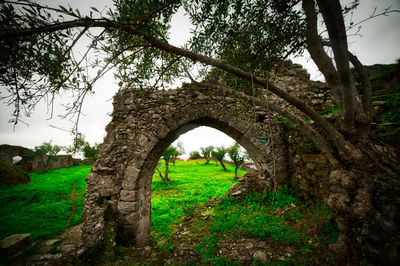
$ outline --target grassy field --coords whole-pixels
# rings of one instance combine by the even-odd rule
[[[222,195],[237,181],[233,180],[234,168],[228,164],[228,171],[223,171],[221,167],[214,164],[205,165],[203,159],[193,161],[177,161],[175,166],[170,166],[169,178],[171,182],[162,181],[156,173],[153,178],[152,189],[152,234],[160,251],[155,258],[147,256],[141,257],[129,253],[131,247],[117,247],[120,256],[109,261],[110,265],[145,263],[164,262],[176,248],[184,242],[193,248],[198,255],[197,264],[234,265],[234,261],[225,250],[234,250],[235,243],[242,241],[264,241],[268,247],[268,251],[275,256],[268,262],[279,265],[316,264],[331,264],[327,246],[338,238],[338,230],[332,222],[332,213],[320,202],[301,202],[297,197],[295,191],[288,188],[279,188],[277,193],[270,191],[260,194],[250,194],[240,201],[230,197],[208,202],[210,198]],[[86,183],[84,179],[89,173],[91,166],[76,166],[74,167],[52,170],[45,174],[39,171],[29,173],[32,183],[15,186],[0,187],[0,239],[16,233],[31,233],[34,240],[47,239],[59,234],[67,227],[80,223],[83,207]],[[220,245],[234,244],[229,249],[221,250]],[[280,257],[285,257],[290,249],[290,256],[285,258],[285,262],[281,264]],[[246,172],[239,169],[239,176]],[[253,264],[258,265],[259,261],[254,260]],[[76,201],[73,209],[72,201]]]
[[[74,167],[49,170],[48,174],[41,171],[29,172],[32,182],[21,185],[0,187],[0,240],[15,233],[31,233],[34,240],[43,240],[59,234],[68,226],[76,225],[81,222],[81,213],[83,209],[86,183],[84,179],[89,173],[91,166],[74,166]],[[158,175],[154,176],[152,188],[152,224],[154,236],[167,236],[170,231],[170,224],[190,211],[194,205],[205,201],[212,197],[224,194],[234,182],[232,178],[234,171],[232,166],[228,166],[229,171],[225,172],[221,167],[217,167],[213,164],[205,165],[203,161],[177,161],[175,167],[171,165],[169,174],[172,182],[162,182]],[[76,206],[72,214],[72,204],[71,199],[75,200]],[[243,175],[246,171],[240,170],[239,174]]]
[[[86,183],[85,178],[89,173],[91,166],[75,166],[73,167],[50,170],[46,174],[41,171],[30,172],[31,183],[13,186],[8,186],[0,187],[0,240],[10,235],[20,233],[30,233],[35,241],[49,238],[62,233],[67,226],[71,226],[81,222],[81,213],[83,209]],[[75,208],[72,212],[72,200],[76,202]]]
[[[168,235],[171,229],[170,224],[174,222],[180,217],[190,214],[193,210],[194,206],[204,202],[213,197],[224,195],[231,186],[238,181],[233,180],[234,174],[234,166],[227,165],[228,171],[224,171],[219,165],[217,168],[213,162],[205,166],[204,160],[194,160],[192,161],[177,161],[175,166],[170,166],[169,176],[172,182],[162,181],[158,174],[154,174],[152,185],[152,225],[153,235],[156,239],[160,237]],[[238,175],[241,176],[247,172],[239,168]]]

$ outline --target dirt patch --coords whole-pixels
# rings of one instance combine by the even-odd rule
[[[70,201],[72,205],[71,209],[71,213],[67,221],[66,226],[67,228],[70,224],[72,219],[75,214],[76,205],[76,201],[74,200],[79,197],[75,192],[76,188],[76,184],[74,184],[73,189],[70,195]]]

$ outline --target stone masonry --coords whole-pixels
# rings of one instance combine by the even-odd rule
[[[272,124],[272,132],[268,131],[267,117],[273,115],[262,109],[262,115],[257,115],[261,108],[241,99],[235,98],[209,86],[185,84],[182,88],[168,91],[160,90],[141,92],[130,90],[121,90],[114,98],[114,109],[112,120],[106,129],[107,133],[99,155],[91,172],[87,178],[87,191],[83,216],[84,223],[83,230],[83,236],[86,247],[96,247],[103,245],[105,235],[109,229],[106,224],[112,224],[117,234],[117,241],[144,245],[149,241],[151,216],[151,184],[155,167],[163,152],[169,145],[181,135],[199,126],[209,126],[217,129],[225,133],[234,139],[247,150],[259,171],[269,171],[271,175],[275,164],[275,172],[279,181],[287,180],[286,158],[287,154],[281,135],[279,124]],[[271,143],[268,139],[272,137],[274,150],[272,154]],[[107,223],[107,219],[112,219],[113,223]]]

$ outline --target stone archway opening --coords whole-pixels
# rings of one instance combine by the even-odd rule
[[[170,224],[176,223],[180,218],[186,216],[188,220],[193,215],[194,211],[201,204],[209,200],[226,194],[231,187],[239,181],[234,179],[235,175],[234,166],[230,166],[226,159],[225,162],[228,170],[224,171],[220,164],[216,166],[215,161],[210,161],[208,165],[203,158],[199,160],[189,160],[188,153],[194,150],[199,151],[201,147],[213,145],[214,147],[221,146],[228,148],[234,144],[235,140],[220,131],[213,128],[200,126],[183,134],[174,142],[170,145],[176,145],[178,141],[184,144],[186,155],[184,158],[188,160],[177,160],[175,166],[170,161],[169,166],[169,181],[162,180],[158,171],[154,172],[151,185],[151,236],[155,239],[162,239],[168,236],[172,228]],[[165,178],[165,162],[161,156],[158,166],[161,173]],[[199,145],[194,145],[187,144],[188,140],[196,141]],[[245,173],[241,170],[239,170],[239,177]],[[215,137],[217,141],[210,141],[211,137]],[[207,133],[210,135],[203,135]]]
[[[131,243],[134,238],[133,242],[139,245],[145,245],[149,241],[151,230],[151,185],[155,169],[165,149],[169,146],[182,135],[200,126],[206,126],[214,128],[226,134],[243,147],[248,152],[254,163],[260,170],[264,164],[262,151],[242,133],[237,129],[228,124],[209,117],[204,117],[189,122],[169,132],[164,138],[159,140],[158,142],[144,159],[142,170],[138,175],[136,171],[127,170],[126,180],[133,180],[131,184],[126,183],[126,187],[132,187],[135,181],[138,187],[133,198],[129,199],[125,199],[130,202],[134,202],[135,196],[139,201],[137,206],[140,211],[133,215],[129,213],[120,218],[125,222],[118,232],[119,239],[123,242]],[[129,225],[135,224],[138,221],[137,227]],[[128,169],[134,169],[134,166],[130,167],[128,164]],[[123,208],[120,209],[124,212],[128,211]]]

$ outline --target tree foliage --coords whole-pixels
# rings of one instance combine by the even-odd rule
[[[216,147],[216,149],[212,151],[212,155],[220,164],[224,171],[227,171],[227,169],[223,161],[225,156],[228,151],[228,149],[222,146],[218,146],[220,147]]]
[[[205,164],[209,164],[210,161],[212,157],[212,153],[214,149],[214,147],[212,146],[208,146],[206,147],[201,147],[201,153],[202,155],[206,160]]]
[[[34,155],[39,158],[41,163],[43,167],[43,171],[47,173],[48,168],[48,164],[51,160],[55,160],[57,159],[57,155],[62,149],[62,147],[57,145],[52,145],[50,140],[49,142],[44,142],[40,145],[34,147]]]

